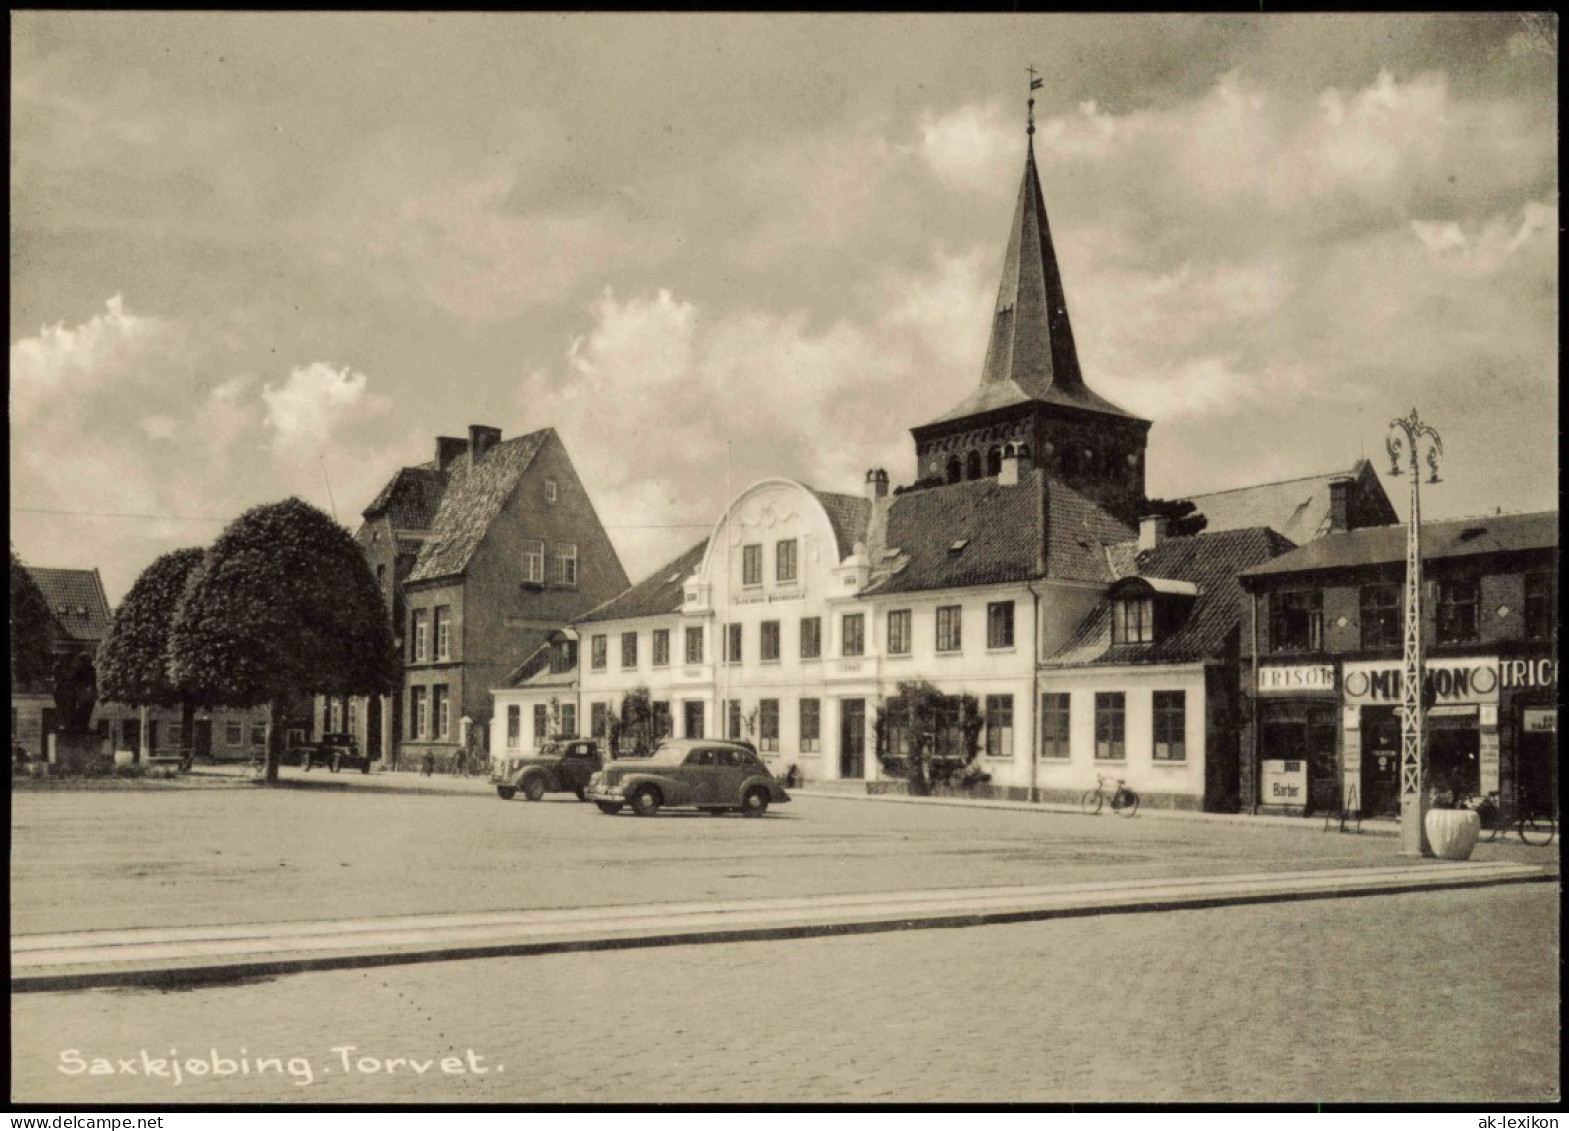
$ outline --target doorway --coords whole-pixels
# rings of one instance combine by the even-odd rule
[[[1516,766],[1516,802],[1521,812],[1537,815],[1556,813],[1557,784],[1556,775],[1558,748],[1556,732],[1557,707],[1547,708],[1527,708],[1522,710],[1518,734]]]
[[[1390,816],[1399,814],[1400,805],[1399,767],[1401,752],[1401,730],[1400,717],[1393,706],[1361,707],[1361,725],[1362,741],[1360,787],[1361,811],[1364,816]]]
[[[382,729],[382,698],[374,695],[368,698],[366,710],[366,742],[365,753],[369,760],[380,760],[383,746]]]
[[[704,703],[700,701],[685,701],[683,707],[685,737],[692,738],[704,738]]]
[[[841,701],[840,768],[840,778],[856,780],[865,778],[865,699],[846,699]]]

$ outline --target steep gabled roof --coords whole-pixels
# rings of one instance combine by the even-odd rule
[[[1301,546],[1329,532],[1330,524],[1330,482],[1342,478],[1356,479],[1366,495],[1374,512],[1363,525],[1397,522],[1397,517],[1369,463],[1360,459],[1351,469],[1187,497],[1208,520],[1205,531],[1210,532],[1265,526],[1269,527]]]
[[[429,465],[401,468],[364,511],[363,516],[368,521],[381,517],[384,512],[390,516],[394,529],[424,530],[430,528],[437,513],[448,478],[446,474]]]
[[[995,479],[974,480],[902,493],[890,501],[885,542],[888,552],[897,552],[891,575],[868,584],[867,594],[878,595],[1013,582],[1045,577],[1104,582],[1113,579],[1105,546],[1130,539],[1133,532],[1095,504],[1037,469],[1023,476],[1016,485],[1003,486]]]
[[[466,451],[449,463],[446,488],[430,525],[431,535],[422,546],[408,580],[412,582],[459,575],[465,570],[493,521],[512,494],[520,478],[553,432],[549,428],[495,444],[475,465],[471,452]]]
[[[1422,556],[1424,562],[1502,553],[1555,550],[1558,544],[1559,516],[1557,510],[1430,522],[1422,524]],[[1405,562],[1407,530],[1404,524],[1332,533],[1246,572],[1248,579],[1308,571],[1386,565]]]
[[[1090,390],[1083,380],[1031,142],[1014,213],[980,387],[954,409],[930,423],[937,424],[1032,401],[1139,419]]]
[[[709,540],[704,539],[620,594],[575,619],[574,624],[672,615],[680,612],[684,599],[684,581],[701,566]]]
[[[1182,602],[1187,612],[1175,629],[1148,644],[1111,644],[1112,597],[1104,598],[1076,628],[1068,642],[1044,662],[1060,666],[1191,663],[1219,656],[1244,613],[1245,594],[1237,579],[1240,572],[1292,549],[1292,544],[1270,528],[1254,528],[1170,538],[1137,556],[1137,576],[1169,582],[1184,582],[1197,587],[1196,597],[1177,595],[1184,586],[1154,585],[1172,592],[1162,599]]]
[[[97,644],[107,636],[112,620],[112,613],[97,569],[60,569],[27,566],[59,628],[68,639],[83,643]]]

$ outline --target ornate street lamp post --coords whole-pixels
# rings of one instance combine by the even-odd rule
[[[1408,453],[1411,491],[1404,598],[1404,647],[1401,688],[1403,713],[1401,767],[1401,855],[1432,855],[1424,830],[1426,802],[1424,794],[1425,731],[1422,698],[1423,676],[1421,524],[1420,511],[1420,465],[1423,448],[1430,471],[1429,483],[1439,483],[1438,462],[1443,450],[1438,431],[1421,422],[1414,407],[1409,417],[1392,420],[1387,440],[1392,476],[1402,475],[1401,452]]]

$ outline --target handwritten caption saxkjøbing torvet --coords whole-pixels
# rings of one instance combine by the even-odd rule
[[[329,1075],[370,1076],[380,1075],[413,1077],[481,1075],[504,1072],[504,1065],[485,1063],[486,1058],[470,1048],[459,1054],[423,1057],[370,1055],[354,1045],[331,1046],[328,1056],[319,1061],[305,1055],[283,1056],[252,1055],[245,1047],[225,1055],[213,1046],[200,1055],[183,1054],[173,1047],[165,1054],[139,1049],[127,1056],[90,1054],[76,1048],[61,1050],[56,1068],[61,1074],[74,1077],[138,1077],[168,1081],[174,1087],[191,1081],[268,1076],[288,1077],[296,1086],[308,1086]]]

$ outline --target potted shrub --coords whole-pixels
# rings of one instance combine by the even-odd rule
[[[1429,781],[1430,806],[1423,825],[1435,856],[1449,860],[1465,860],[1470,857],[1481,831],[1481,818],[1479,813],[1468,805],[1469,791],[1458,772],[1433,775]]]

